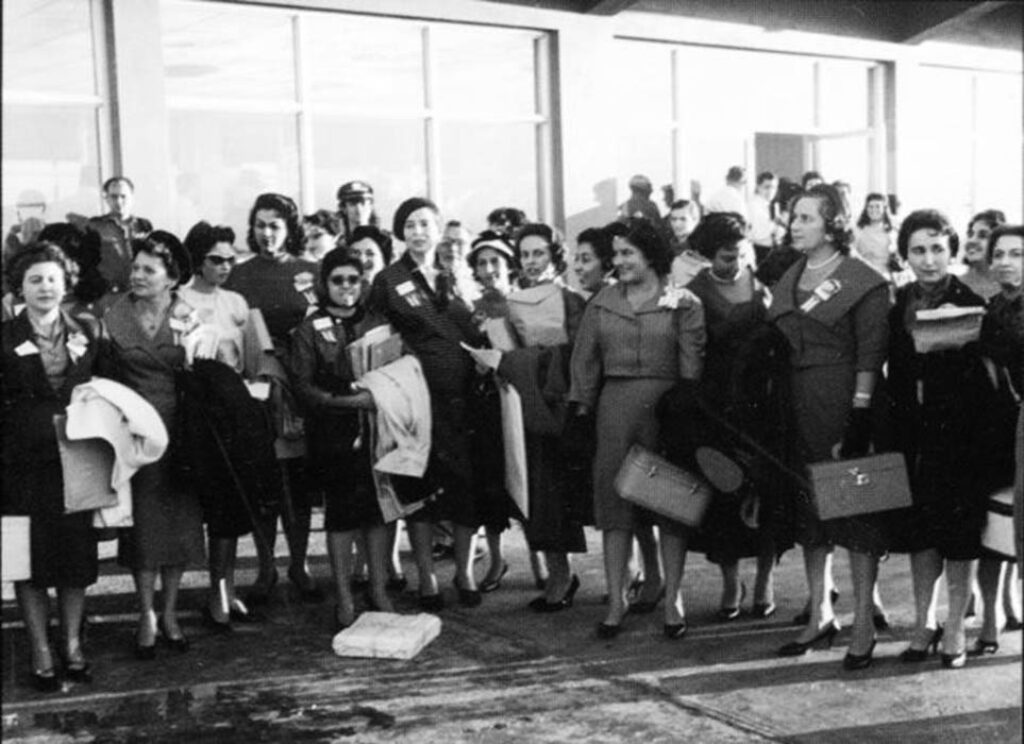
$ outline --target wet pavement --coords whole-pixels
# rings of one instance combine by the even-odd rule
[[[970,660],[963,670],[943,670],[936,655],[916,666],[899,662],[913,620],[907,557],[894,555],[881,569],[882,592],[893,628],[880,634],[873,666],[857,673],[840,668],[849,633],[840,633],[835,648],[786,659],[775,657],[775,649],[795,635],[790,621],[804,600],[802,564],[798,550],[785,555],[776,574],[778,613],[768,620],[715,621],[720,588],[717,568],[692,553],[687,562],[688,636],[673,642],[661,636],[662,613],[627,617],[625,630],[616,640],[598,640],[593,629],[602,616],[603,577],[597,532],[587,534],[591,552],[574,561],[583,586],[572,609],[547,616],[530,612],[525,604],[536,595],[521,530],[506,532],[506,559],[512,567],[500,588],[475,609],[457,607],[450,562],[438,564],[448,608],[441,612],[442,634],[411,661],[343,659],[331,653],[332,602],[302,605],[285,584],[279,585],[262,623],[236,626],[232,634],[217,634],[200,624],[206,576],[188,573],[182,600],[184,629],[193,645],[183,656],[161,646],[155,662],[138,661],[133,657],[134,605],[130,579],[110,560],[103,560],[101,581],[89,592],[87,651],[96,675],[92,685],[70,684],[60,693],[43,696],[30,688],[27,638],[12,602],[3,602],[3,740],[22,742],[618,742],[668,743],[789,742],[834,744],[850,742],[1021,742],[1021,633],[1003,633],[998,654]],[[836,553],[840,621],[848,625],[852,600],[845,554]],[[321,531],[311,540],[313,573],[327,586],[328,570]],[[246,541],[239,575],[243,586],[253,579],[255,566]],[[395,597],[399,611],[417,611],[412,591]],[[743,562],[746,584],[752,585],[753,562]],[[486,559],[477,565],[478,578],[485,571]],[[404,554],[409,577],[415,575]]]

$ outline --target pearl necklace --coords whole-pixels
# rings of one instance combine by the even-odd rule
[[[812,265],[811,261],[807,261],[806,268],[810,270],[817,270],[822,268],[826,266],[834,261],[839,258],[841,254],[837,250],[832,256],[816,265]]]

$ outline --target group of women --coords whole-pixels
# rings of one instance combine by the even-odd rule
[[[547,571],[531,610],[550,614],[569,609],[580,586],[570,556],[586,551],[585,525],[601,530],[608,610],[596,633],[607,640],[620,634],[630,614],[652,612],[664,600],[664,635],[677,640],[687,633],[683,577],[687,550],[701,550],[722,569],[721,620],[738,618],[746,590],[737,570],[741,558],[757,558],[752,614],[765,619],[775,612],[772,565],[795,541],[803,547],[809,598],[801,632],[778,653],[797,656],[837,636],[830,555],[837,544],[850,550],[855,614],[845,668],[870,665],[880,610],[875,599],[879,558],[893,551],[911,554],[917,623],[904,661],[922,661],[941,644],[944,665],[962,667],[968,651],[963,624],[978,558],[984,618],[974,654],[997,649],[999,589],[1006,562],[981,547],[988,495],[1012,483],[1024,337],[1021,318],[1022,228],[991,224],[984,247],[987,277],[999,290],[987,301],[950,273],[959,242],[946,217],[929,209],[909,214],[898,230],[897,251],[916,279],[894,293],[884,274],[851,255],[852,232],[841,195],[820,184],[793,199],[784,250],[796,258],[769,289],[737,260],[747,228],[739,214],[708,214],[688,242],[708,263],[685,289],[669,280],[673,254],[656,226],[639,219],[586,230],[577,237],[572,266],[581,292],[566,286],[567,250],[558,231],[540,223],[486,231],[464,248],[444,238],[440,209],[427,198],[408,198],[395,212],[392,234],[406,249],[394,262],[391,236],[374,225],[356,225],[337,249],[322,238],[341,231],[329,212],[302,219],[293,199],[262,193],[251,208],[246,242],[255,256],[239,265],[231,229],[199,223],[182,242],[162,230],[134,242],[131,289],[97,316],[82,312],[68,255],[57,242],[41,241],[16,256],[8,276],[25,310],[4,325],[4,416],[24,424],[4,429],[4,514],[30,514],[33,578],[16,586],[32,645],[33,680],[40,690],[56,690],[61,681],[92,678],[81,644],[85,588],[96,580],[96,538],[89,516],[65,515],[53,415],[63,410],[75,385],[95,375],[115,379],[150,400],[173,437],[170,454],[140,469],[132,480],[134,527],[121,533],[119,558],[135,576],[140,608],[134,654],[153,659],[158,641],[180,654],[190,647],[178,621],[177,597],[183,571],[206,560],[202,523],[207,522],[211,590],[204,621],[217,631],[257,619],[249,606],[267,599],[276,582],[274,538],[281,518],[290,553],[289,580],[302,599],[324,598],[305,565],[311,509],[322,498],[336,600],[333,628],[345,628],[358,614],[353,582],[365,560],[370,608],[392,610],[388,590],[406,585],[394,548],[395,524],[386,524],[379,505],[367,424],[375,398],[360,385],[345,347],[387,323],[419,363],[430,399],[432,445],[423,478],[393,478],[398,502],[426,504],[405,517],[417,572],[419,607],[435,612],[445,605],[434,567],[433,527],[444,520],[453,524],[456,596],[463,606],[476,607],[509,570],[500,552],[501,533],[513,518],[523,521],[528,544]],[[231,369],[239,381],[270,383],[256,435],[274,455],[261,484],[271,495],[257,499],[240,487],[233,509],[180,478],[175,460],[188,376],[184,336],[199,327],[216,328],[216,347],[200,353]],[[741,475],[735,488],[716,493],[700,529],[634,507],[615,491],[615,476],[635,443],[664,454],[686,468],[701,468],[693,453],[701,443],[722,450]],[[911,509],[824,521],[817,519],[803,473],[806,464],[865,455],[873,450],[904,453],[914,499]],[[979,339],[931,352],[914,346],[918,312],[950,305],[987,308]],[[522,396],[528,501],[516,507],[505,489],[499,401],[510,382]],[[253,531],[259,557],[257,583],[244,599],[235,592],[234,568],[238,537]],[[60,666],[47,637],[47,588],[55,586],[61,603]],[[482,525],[487,531],[492,562],[479,585],[474,574],[474,539]],[[945,570],[951,596],[944,627],[936,622],[936,581]],[[464,300],[453,263],[464,263],[478,287],[474,301]],[[643,581],[635,580],[634,539],[643,558]],[[886,220],[867,208],[863,228]],[[266,325],[266,339],[256,332],[255,308]],[[159,577],[163,604],[154,606]]]

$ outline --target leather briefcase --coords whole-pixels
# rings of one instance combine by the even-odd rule
[[[903,453],[886,453],[856,459],[820,462],[808,466],[812,487],[812,497],[819,519],[826,520],[892,510],[911,506],[912,501]]]
[[[635,443],[628,452],[616,477],[614,485],[616,492],[624,499],[666,517],[690,526],[699,526],[702,520],[712,494],[710,486],[700,478]]]

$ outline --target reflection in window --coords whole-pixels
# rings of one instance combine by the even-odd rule
[[[524,210],[532,221],[538,219],[537,171],[535,125],[518,123],[445,122],[440,131],[442,190],[445,219],[459,219],[474,232],[486,228],[486,215],[497,206],[512,206]]]
[[[166,76],[166,93],[168,97],[195,97],[215,99],[295,100],[295,65],[292,50],[292,23],[289,15],[277,12],[257,12],[211,3],[164,3],[161,7],[161,21],[163,32],[163,52]]]
[[[61,93],[89,96],[97,94],[93,62],[91,3],[84,0],[3,0],[3,85],[5,90],[30,91],[34,93]]]
[[[177,223],[173,228],[182,234],[200,219],[231,225],[241,240],[245,233],[249,209],[258,193],[273,191],[297,198],[299,189],[298,142],[294,116],[277,114],[248,114],[176,111],[169,114],[172,167],[174,171],[177,202],[170,212],[175,215]]]
[[[346,107],[362,111],[393,110],[419,111],[424,107],[423,76],[422,27],[416,24],[382,19],[369,19],[337,14],[317,13],[304,17],[303,32],[303,45],[308,67],[311,101],[318,106]]]
[[[47,221],[64,221],[68,213],[91,217],[99,207],[99,185],[100,181],[98,139],[95,110],[90,107],[37,107],[5,105],[3,109],[2,191],[4,198],[4,225],[14,222],[14,205],[23,191],[32,190],[40,192],[47,201],[45,216]]]
[[[448,25],[444,24],[431,27],[431,47],[436,66],[434,77],[437,93],[435,106],[449,112],[467,112],[512,117],[536,114],[534,66],[534,41],[541,35],[535,32]]]
[[[315,116],[313,121],[315,204],[310,208],[336,209],[336,193],[339,185],[352,180],[364,180],[374,188],[375,207],[382,220],[382,226],[390,230],[390,216],[401,201],[411,196],[427,194],[423,122],[418,120],[342,119],[337,117]]]

